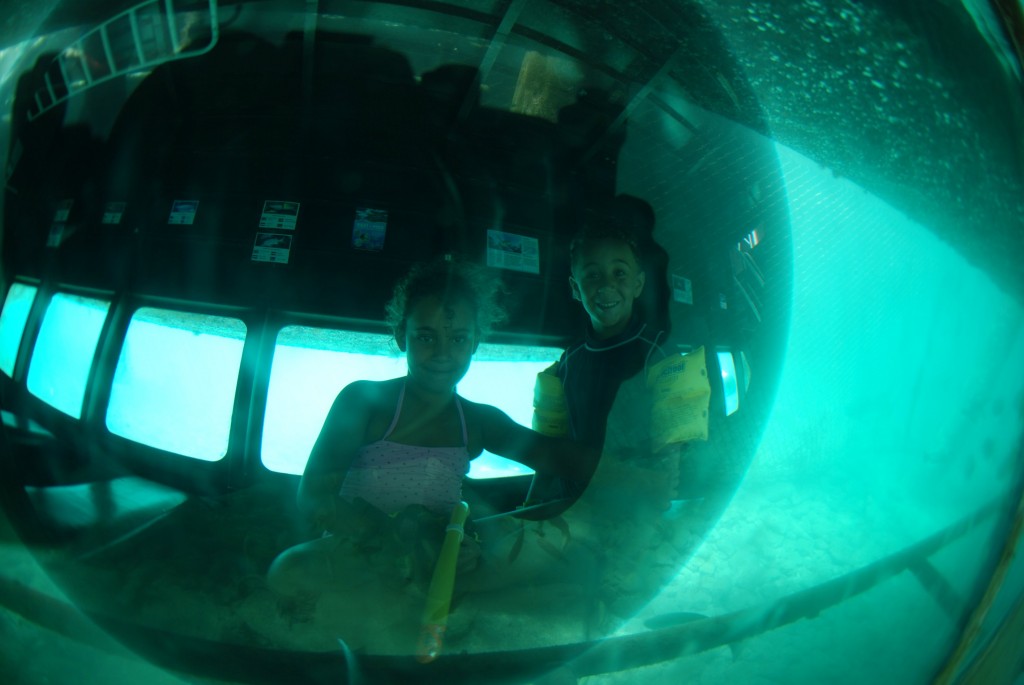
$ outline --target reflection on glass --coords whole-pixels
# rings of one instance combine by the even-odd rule
[[[216,461],[226,456],[231,418],[246,329],[239,319],[146,308],[142,308],[135,313],[130,323],[114,377],[106,423],[112,433],[163,450],[206,461]]]
[[[20,283],[13,283],[9,291],[0,316],[0,371],[12,377],[18,352],[28,317],[38,291],[36,287]]]
[[[389,336],[300,326],[282,328],[278,336],[269,386],[262,445],[262,462],[271,471],[294,474],[301,474],[336,395],[346,385],[357,380],[384,380],[405,375],[405,360],[399,356]],[[559,351],[553,348],[481,344],[468,373],[459,386],[459,394],[468,399],[497,406],[522,425],[529,426],[532,418],[533,385],[536,374],[556,359]],[[526,467],[486,452],[471,463],[470,478],[488,478],[532,473]]]
[[[734,359],[732,352],[723,352],[721,351],[717,353],[723,383],[725,400],[725,413],[727,416],[737,411],[739,404],[739,396]]]
[[[68,294],[56,294],[49,304],[34,348],[27,379],[28,390],[41,400],[73,418],[80,418],[85,391],[97,344],[109,307],[110,302]]]

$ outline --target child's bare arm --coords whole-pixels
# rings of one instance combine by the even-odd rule
[[[487,405],[475,405],[479,412],[483,438],[483,449],[523,464],[539,473],[582,482],[588,481],[595,469],[599,455],[597,451],[571,440],[549,437],[521,426],[495,407]]]
[[[313,528],[332,530],[339,515],[337,497],[341,484],[363,441],[369,414],[368,407],[367,388],[364,383],[357,382],[345,387],[335,400],[313,448],[299,484],[297,502],[300,514]]]

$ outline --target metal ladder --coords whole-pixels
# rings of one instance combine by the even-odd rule
[[[86,33],[60,53],[44,74],[44,86],[36,91],[34,107],[28,111],[28,121],[33,121],[70,98],[117,77],[130,73],[150,70],[167,62],[202,55],[213,49],[219,38],[217,11],[217,0],[208,0],[206,7],[179,12],[172,0],[147,0],[115,16]],[[200,35],[209,40],[191,42],[190,33],[200,28]]]

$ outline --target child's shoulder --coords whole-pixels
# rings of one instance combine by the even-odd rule
[[[461,395],[457,395],[458,400],[462,407],[468,423],[472,424],[477,423],[489,424],[507,417],[507,415],[499,408],[489,404],[475,402],[467,399]]]
[[[340,397],[346,402],[356,402],[366,405],[375,405],[383,402],[388,403],[395,401],[405,379],[399,378],[383,381],[359,380],[352,382],[343,388]]]

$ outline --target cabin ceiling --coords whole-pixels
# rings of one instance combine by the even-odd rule
[[[317,9],[320,16],[379,10],[384,6],[425,9],[439,16],[487,22],[484,41],[503,31],[544,34],[565,46],[564,16],[575,15],[604,30],[608,44],[626,44],[647,58],[628,75],[639,86],[655,78],[675,78],[695,103],[771,136],[892,204],[937,233],[1019,299],[1024,299],[1024,194],[1021,190],[1024,167],[1024,109],[1021,84],[995,55],[962,3],[951,1],[867,0],[859,3],[816,0],[782,3],[703,0],[699,3],[638,0],[629,3],[558,0],[547,2],[549,26],[523,26],[515,21],[535,0],[475,2],[408,1],[389,3],[319,1],[274,3],[257,1],[244,3],[220,2],[222,23],[227,23],[242,3],[253,10],[272,5],[300,14]],[[44,0],[32,2],[1,1],[0,44],[6,47],[61,28],[94,25],[135,4],[135,0]],[[578,55],[613,66],[616,51],[599,43],[593,32],[579,35]],[[697,51],[706,74],[671,73],[672,54],[677,50]],[[731,74],[737,64],[752,92],[705,86]],[[697,16],[708,16],[719,35],[685,31]],[[751,117],[746,97],[756,97],[761,115]],[[432,26],[404,27],[401,32],[431,32]]]

